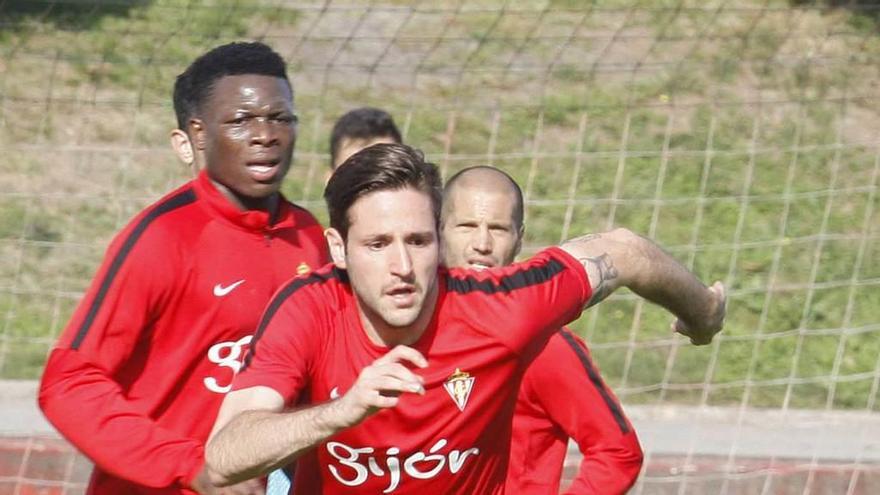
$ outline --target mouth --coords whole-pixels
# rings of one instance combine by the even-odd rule
[[[281,160],[277,158],[265,159],[253,160],[246,162],[246,168],[248,173],[252,179],[258,182],[270,182],[274,180],[278,172]]]
[[[416,298],[416,287],[409,285],[402,285],[393,287],[385,292],[385,293],[391,300],[396,307],[401,308],[411,307],[415,304]]]
[[[469,268],[477,270],[484,270],[496,266],[492,260],[483,259],[468,260],[467,264]]]

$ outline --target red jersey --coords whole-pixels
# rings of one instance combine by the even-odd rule
[[[582,265],[563,251],[552,247],[524,263],[480,272],[440,269],[437,307],[429,326],[413,346],[426,357],[429,367],[416,371],[425,378],[426,395],[404,394],[396,407],[378,412],[361,423],[336,434],[297,460],[293,487],[297,494],[391,493],[398,494],[501,494],[507,469],[512,413],[523,369],[534,354],[527,351],[534,342],[548,339],[560,325],[577,318],[592,292]],[[279,392],[290,405],[300,402],[320,403],[343,394],[355,382],[361,370],[390,350],[371,342],[361,325],[356,303],[344,271],[327,266],[305,278],[294,279],[277,294],[266,310],[245,368],[235,377],[234,390],[265,385]]]
[[[624,494],[636,480],[642,464],[642,453],[636,434],[613,393],[605,386],[584,342],[565,328],[552,337],[524,374],[515,409],[506,494],[557,495],[569,437],[577,442],[583,458],[577,475],[565,494]]]
[[[94,494],[146,493],[155,494],[195,493],[184,488],[204,465],[203,445],[259,321],[259,314],[276,290],[293,275],[324,264],[327,258],[321,227],[309,212],[282,200],[273,223],[265,211],[240,211],[217,190],[205,173],[165,196],[135,217],[113,240],[95,277],[49,357],[41,383],[39,403],[50,422],[96,464],[88,492]]]

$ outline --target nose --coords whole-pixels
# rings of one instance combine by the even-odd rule
[[[477,252],[481,254],[491,254],[493,246],[493,240],[489,230],[486,226],[482,226],[474,232],[472,243],[472,248]]]
[[[276,144],[278,141],[277,134],[275,128],[270,120],[265,118],[255,118],[252,123],[251,136],[251,144],[266,146],[270,146]]]
[[[392,274],[404,279],[409,278],[413,273],[413,265],[409,250],[407,248],[404,243],[399,243],[391,251],[389,263],[389,267]]]

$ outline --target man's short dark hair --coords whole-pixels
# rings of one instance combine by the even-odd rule
[[[446,182],[443,192],[443,201],[446,202],[449,194],[453,187],[466,173],[476,170],[490,170],[499,174],[507,179],[513,189],[515,197],[515,202],[512,214],[512,221],[517,228],[522,228],[524,219],[524,203],[522,190],[517,182],[507,173],[500,169],[486,165],[479,165],[466,168],[459,171],[449,178]]]
[[[234,42],[215,48],[200,56],[182,73],[176,79],[173,92],[173,100],[178,128],[186,132],[189,120],[200,111],[201,107],[210,95],[217,80],[226,76],[250,74],[271,76],[283,79],[290,85],[286,72],[286,65],[281,56],[264,43],[256,42]]]
[[[429,195],[432,203],[435,222],[435,227],[439,225],[442,185],[439,171],[435,164],[425,161],[422,152],[402,144],[392,144],[382,143],[363,149],[348,158],[331,177],[325,189],[324,196],[330,216],[330,224],[346,240],[350,224],[349,210],[356,200],[369,193],[386,190],[398,190],[410,187]]]
[[[367,140],[384,137],[388,137],[396,143],[402,143],[402,137],[391,115],[387,112],[378,108],[365,107],[352,110],[340,117],[336,122],[330,135],[330,144],[331,166],[335,163],[343,139],[356,139]]]

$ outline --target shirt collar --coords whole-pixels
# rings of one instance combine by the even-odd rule
[[[261,232],[269,232],[285,228],[296,227],[294,209],[284,196],[280,195],[276,217],[273,222],[269,212],[258,210],[241,210],[235,205],[216,187],[208,176],[206,171],[202,170],[193,182],[197,194],[213,213],[234,224],[246,230]]]

